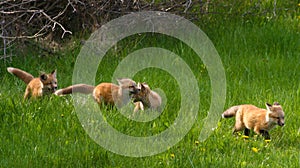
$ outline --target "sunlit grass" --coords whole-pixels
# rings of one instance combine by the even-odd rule
[[[203,29],[213,41],[222,59],[226,73],[227,87],[226,108],[237,104],[248,103],[264,108],[264,103],[276,101],[281,103],[286,114],[284,128],[277,127],[270,131],[271,141],[266,143],[263,138],[252,133],[247,137],[240,135],[232,135],[232,130],[234,119],[220,119],[218,126],[210,137],[205,142],[199,142],[198,138],[210,105],[210,86],[209,77],[201,60],[192,58],[196,55],[186,46],[171,38],[163,36],[158,37],[148,34],[141,38],[137,43],[125,40],[118,45],[117,50],[111,50],[100,65],[96,82],[110,81],[114,69],[120,60],[132,51],[148,46],[159,46],[171,50],[184,58],[192,69],[199,83],[199,90],[201,98],[197,121],[187,135],[176,145],[171,147],[164,152],[153,156],[138,158],[134,158],[118,155],[106,150],[93,141],[85,132],[75,113],[71,96],[59,97],[52,96],[32,101],[23,101],[22,97],[26,86],[18,79],[6,72],[6,66],[15,66],[30,72],[36,76],[40,70],[49,71],[56,67],[58,73],[59,87],[65,87],[71,84],[73,66],[75,61],[75,54],[66,52],[61,59],[46,57],[29,58],[23,59],[15,58],[12,64],[1,64],[0,117],[0,137],[1,141],[0,150],[0,164],[4,167],[38,167],[42,166],[53,167],[269,167],[299,167],[300,162],[299,129],[298,119],[300,115],[299,106],[300,87],[299,74],[300,70],[299,43],[300,35],[296,30],[275,22],[265,25],[229,24],[225,26],[219,26],[214,30]],[[120,114],[117,109],[104,111],[105,116],[112,126],[118,130],[134,136],[148,136],[158,134],[171,126],[177,116],[180,105],[180,92],[176,83],[172,76],[157,69],[149,69],[140,72],[133,78],[138,81],[146,81],[150,86],[162,88],[168,99],[165,111],[153,121],[143,123],[132,121]],[[121,139],[114,143],[123,143]]]

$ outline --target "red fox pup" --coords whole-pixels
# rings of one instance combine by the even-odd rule
[[[139,82],[138,85],[138,90],[139,90],[135,95],[134,93],[133,97],[135,104],[134,112],[136,112],[139,110],[144,110],[144,107],[156,110],[160,110],[161,104],[162,104],[162,100],[159,94],[151,90],[149,86],[145,83],[140,84]]]
[[[225,111],[222,115],[223,118],[227,118],[235,116],[236,120],[234,128],[234,132],[240,131],[244,130],[244,134],[249,137],[250,130],[254,130],[255,134],[260,134],[267,140],[271,139],[268,131],[272,129],[275,125],[284,126],[284,113],[281,106],[278,102],[276,102],[272,105],[266,102],[266,105],[267,109],[262,109],[257,107],[253,105],[239,105],[231,107]]]
[[[64,95],[66,94],[77,93],[92,94],[96,102],[101,105],[102,103],[108,105],[117,105],[117,107],[121,107],[129,102],[133,93],[134,95],[137,91],[136,86],[136,82],[130,79],[126,78],[121,78],[123,79],[117,79],[119,85],[118,85],[111,83],[102,83],[98,85],[95,87],[90,85],[84,84],[78,84],[70,86],[69,87],[58,90],[54,93],[57,95]]]
[[[56,91],[57,87],[56,70],[54,70],[49,74],[42,73],[39,77],[35,78],[30,74],[24,71],[17,68],[9,67],[7,69],[9,73],[10,73],[16,76],[25,82],[27,85],[24,96],[24,99],[26,99],[30,97],[30,96],[34,98],[42,96],[42,95],[54,93]]]

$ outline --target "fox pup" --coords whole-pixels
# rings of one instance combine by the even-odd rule
[[[101,105],[102,103],[108,105],[116,105],[117,107],[121,107],[126,104],[130,101],[132,95],[137,93],[136,82],[130,79],[126,78],[121,78],[123,79],[117,79],[119,85],[118,85],[111,83],[102,83],[96,86],[93,86],[85,84],[76,84],[56,91],[55,94],[58,95],[62,95],[74,93],[78,93],[91,94],[96,102]]]
[[[257,107],[253,105],[239,105],[231,107],[225,111],[222,115],[223,118],[227,118],[235,116],[236,120],[234,128],[234,132],[240,131],[244,130],[244,134],[249,137],[250,130],[254,130],[255,134],[260,134],[267,140],[271,139],[268,131],[272,129],[275,125],[284,126],[284,112],[282,109],[281,105],[277,102],[276,102],[272,105],[266,102],[266,108],[268,109],[262,109]]]
[[[136,112],[139,110],[144,110],[144,107],[156,110],[162,110],[160,109],[162,102],[162,100],[159,94],[151,90],[149,86],[145,83],[138,83],[138,90],[140,90],[136,93],[138,94],[134,94],[133,97],[135,104],[134,112]]]
[[[32,98],[36,98],[46,94],[50,94],[55,92],[57,88],[56,70],[54,70],[49,74],[42,73],[39,77],[35,78],[30,74],[29,73],[19,69],[18,68],[8,67],[7,70],[10,73],[16,76],[25,82],[27,85],[24,96],[24,99],[26,99],[30,97],[31,96]]]

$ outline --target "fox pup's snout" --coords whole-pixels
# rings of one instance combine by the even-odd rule
[[[269,117],[273,118],[273,121],[277,123],[277,125],[282,126],[284,126],[284,113],[281,106],[278,102],[274,102],[274,104],[273,105],[266,103],[267,108],[270,113],[269,112]]]
[[[44,85],[44,89],[43,87],[44,92],[51,93],[55,93],[53,92],[57,91],[58,88],[56,83],[51,83],[53,84]]]
[[[54,93],[57,89],[58,89],[57,84],[52,84],[50,88],[48,89]]]
[[[146,97],[147,97],[148,94],[149,96],[150,90],[149,86],[145,83],[140,83],[140,81],[137,85],[136,89],[137,91],[137,93],[133,95],[134,101],[134,102],[141,101]]]
[[[279,126],[284,126],[284,123],[279,123]]]
[[[139,93],[140,89],[136,87],[138,86],[134,83],[133,84],[129,86],[129,92],[131,95]]]
[[[284,126],[284,120],[283,119],[279,119],[278,122],[279,127],[280,126]]]
[[[277,125],[282,126],[280,127],[284,126],[284,116],[274,116],[273,119],[274,117],[277,121]]]
[[[54,93],[57,89],[58,88],[56,76],[56,70],[55,70],[50,74],[42,74],[40,75],[40,79],[44,86],[44,89],[43,90],[47,92]]]
[[[52,84],[52,88],[54,92],[58,89],[58,86],[56,81],[55,80]]]
[[[138,91],[137,87],[136,82],[131,79],[127,78],[121,78],[117,79],[118,82],[120,87],[125,90],[128,91],[130,96],[134,94],[138,93]]]

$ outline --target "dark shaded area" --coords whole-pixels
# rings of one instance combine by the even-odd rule
[[[277,18],[279,16],[290,17],[294,17],[299,7],[296,2],[285,1],[281,2],[275,0],[267,2],[256,0],[249,2],[231,0],[227,1],[215,0],[184,0],[166,1],[136,0],[132,1],[124,0],[110,0],[106,1],[100,0],[55,0],[45,1],[34,0],[20,1],[5,0],[0,2],[0,59],[5,59],[14,54],[11,48],[15,48],[17,43],[19,49],[28,46],[36,46],[51,54],[61,49],[64,42],[73,36],[81,37],[94,31],[107,22],[118,17],[132,12],[143,11],[157,11],[170,12],[184,17],[192,21],[201,23],[210,22],[217,23],[220,19],[225,20],[229,20],[237,18],[241,18],[247,20],[252,18],[269,19]]]

